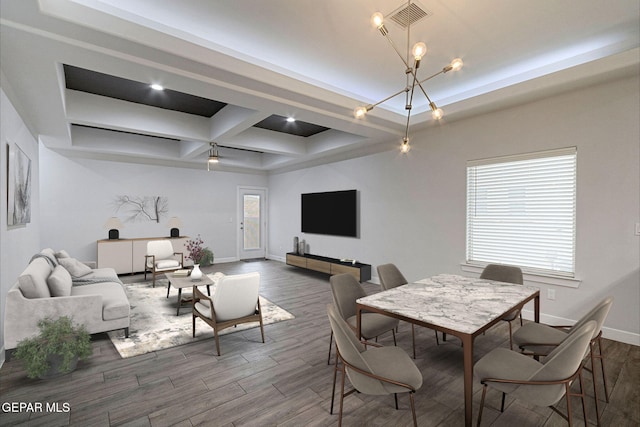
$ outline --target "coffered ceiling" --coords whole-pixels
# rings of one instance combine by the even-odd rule
[[[376,0],[181,0],[3,0],[0,4],[2,86],[39,141],[63,155],[191,168],[205,169],[209,143],[218,143],[222,160],[217,169],[261,173],[297,168],[397,148],[406,124],[405,99],[402,94],[374,108],[362,121],[353,118],[353,108],[378,101],[406,88],[405,65],[378,31],[369,24],[370,16],[377,11],[389,15],[408,4],[404,1]],[[441,75],[423,84],[430,98],[446,112],[444,120],[433,122],[426,97],[417,92],[413,101],[411,132],[447,125],[459,119],[612,78],[638,74],[639,53],[640,3],[636,0],[527,1],[523,0],[421,0],[414,3],[427,13],[411,26],[410,43],[421,40],[429,46],[418,74],[423,78],[439,71],[457,56],[466,63],[462,70]],[[407,32],[392,21],[386,25],[396,45],[405,51]],[[164,91],[154,91],[149,84],[162,84]]]

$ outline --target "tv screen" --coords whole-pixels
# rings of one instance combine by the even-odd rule
[[[308,233],[340,236],[357,237],[357,190],[339,191],[301,194],[301,228],[303,233]]]

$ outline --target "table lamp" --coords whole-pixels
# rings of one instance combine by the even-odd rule
[[[168,222],[166,226],[170,228],[170,237],[179,237],[179,228],[183,226],[183,224],[181,220],[177,217],[171,217]]]
[[[122,222],[116,217],[112,217],[108,219],[104,225],[104,228],[109,229],[109,239],[119,239],[119,229],[123,228],[124,226]]]

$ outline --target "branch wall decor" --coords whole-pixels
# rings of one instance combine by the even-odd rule
[[[125,214],[124,222],[134,222],[151,221],[159,223],[162,217],[168,213],[168,198],[165,196],[136,196],[118,195],[114,200],[115,212],[121,212]]]

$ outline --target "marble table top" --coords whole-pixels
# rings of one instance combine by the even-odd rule
[[[536,293],[538,288],[449,274],[442,274],[358,299],[357,303],[427,323],[463,333],[472,334]]]

